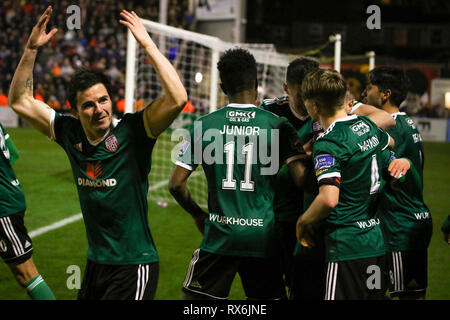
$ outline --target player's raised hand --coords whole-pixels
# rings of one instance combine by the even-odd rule
[[[410,168],[410,161],[404,158],[399,158],[401,159],[396,159],[392,161],[389,165],[388,170],[391,176],[398,179],[405,175],[406,173]]]
[[[152,40],[146,29],[142,23],[140,19],[134,11],[129,12],[123,9],[120,15],[124,20],[119,20],[119,22],[127,27],[132,33],[141,46],[145,47],[150,44],[154,44]]]
[[[33,28],[27,43],[27,48],[35,50],[47,43],[58,30],[57,28],[53,28],[49,33],[46,33],[46,27],[51,17],[52,12],[52,8],[53,7],[49,6],[39,19],[37,23]]]

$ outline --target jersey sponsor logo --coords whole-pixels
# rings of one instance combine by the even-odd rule
[[[366,221],[357,221],[357,224],[360,229],[370,228],[376,225],[378,225],[380,224],[380,220],[378,218],[376,219],[370,219]]]
[[[249,122],[251,118],[252,119],[255,119],[256,115],[256,112],[254,111],[247,111],[233,110],[229,110],[228,112],[227,110],[226,116],[229,120],[231,122]]]
[[[353,133],[359,135],[357,136],[361,136],[366,133],[370,131],[370,127],[365,123],[362,121],[358,121],[358,122],[350,126],[351,129]]]
[[[420,212],[418,213],[414,213],[415,218],[418,220],[422,220],[429,219],[430,217],[430,216],[429,212]]]
[[[264,223],[263,219],[256,219],[254,218],[250,219],[233,217],[229,217],[223,216],[216,214],[210,214],[208,219],[212,222],[216,222],[222,224],[231,225],[250,226],[263,227]]]
[[[118,142],[117,138],[113,135],[112,135],[105,140],[105,145],[108,150],[113,153],[114,152],[116,152],[118,148]]]
[[[9,160],[10,158],[10,154],[9,150],[6,146],[6,140],[0,128],[0,147],[6,159]]]
[[[101,161],[98,161],[94,163],[88,162],[86,164],[86,172],[89,177],[93,179],[96,179],[101,175],[102,171]]]
[[[410,118],[409,117],[404,120],[408,123],[406,124],[410,125],[413,129],[417,129],[416,128],[414,121]]]
[[[86,173],[91,179],[86,178],[78,177],[77,182],[78,182],[78,186],[98,188],[107,187],[114,187],[117,183],[116,179],[112,178],[108,179],[97,179],[102,174],[102,170],[101,161],[96,161],[95,163],[87,162],[86,165]]]
[[[361,152],[364,152],[372,149],[379,145],[379,141],[377,137],[375,136],[372,137],[366,140],[361,143],[357,143],[360,148]]]
[[[111,179],[93,180],[88,179],[79,177],[78,180],[78,186],[89,187],[97,188],[110,187],[114,187],[117,183],[116,179],[112,178]]]
[[[320,155],[315,158],[314,161],[316,176],[318,176],[331,167],[335,165],[335,159],[332,155],[326,154],[322,155]]]
[[[418,143],[422,141],[422,137],[421,137],[420,133],[415,133],[413,134],[412,135],[412,136],[414,143]]]

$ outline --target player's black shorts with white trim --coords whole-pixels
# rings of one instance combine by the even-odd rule
[[[88,259],[82,284],[78,294],[78,300],[152,300],[155,295],[158,281],[159,271],[159,262],[145,264],[131,265],[108,265],[100,264]]]
[[[405,296],[412,297],[424,297],[426,293],[427,283],[427,259],[428,257],[426,248],[423,250],[400,251],[388,252],[386,258],[389,274],[390,283],[389,288],[391,297]]]
[[[0,218],[0,255],[7,264],[13,264],[22,263],[28,260],[32,256],[33,248],[31,239],[24,224],[24,211],[15,214]]]
[[[233,281],[237,272],[240,276],[247,299],[257,300],[280,299],[285,299],[286,297],[279,259],[269,259],[249,257],[229,256],[216,254],[197,249],[194,253],[187,272],[183,286],[183,290],[187,295],[192,294],[197,294],[202,295],[207,299],[227,299]]]
[[[374,257],[351,260],[334,262],[328,262],[327,270],[325,294],[325,300],[379,300],[384,299],[387,288],[387,282],[385,268],[385,255]]]

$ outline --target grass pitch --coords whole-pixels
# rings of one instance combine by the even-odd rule
[[[62,148],[31,128],[8,128],[9,132],[21,155],[14,166],[15,172],[22,185],[27,203],[25,222],[28,232],[77,214],[81,212],[78,201],[78,197],[69,162]],[[200,245],[201,236],[195,227],[192,218],[177,205],[170,202],[166,208],[156,205],[158,193],[152,191],[149,203],[149,224],[160,258],[160,273],[157,293],[155,299],[162,300],[178,300],[181,296],[181,288],[193,251]],[[429,250],[429,280],[427,299],[450,299],[450,275],[449,271],[450,261],[450,246],[444,243],[440,229],[443,221],[449,213],[450,199],[448,192],[450,179],[450,144],[438,143],[425,143],[425,169],[424,173],[425,189],[425,200],[432,214],[434,230]],[[67,283],[71,274],[66,273],[69,266],[78,266],[83,274],[86,261],[87,241],[83,221],[79,220],[68,225],[33,238],[34,253],[33,257],[40,272],[54,292],[57,299],[71,300],[76,299],[77,290],[69,289]],[[0,300],[29,299],[25,291],[16,282],[6,264],[0,262]],[[246,299],[237,276],[234,282],[229,299]],[[159,153],[156,147],[153,153],[154,157]],[[170,166],[164,174],[170,174]]]

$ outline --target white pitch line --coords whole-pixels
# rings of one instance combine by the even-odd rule
[[[30,232],[29,234],[30,238],[33,238],[48,232],[62,227],[79,220],[82,219],[82,214],[80,213],[78,214],[77,214],[61,220],[50,225],[42,227]]]
[[[41,235],[53,230],[60,228],[77,221],[82,219],[82,214],[80,213],[75,215],[74,215],[56,222],[50,225],[39,228],[30,232],[29,233],[30,238],[33,238]],[[169,180],[163,180],[149,187],[148,191],[151,191],[159,188],[169,183]],[[199,174],[200,173],[194,172],[191,176],[195,176]]]

